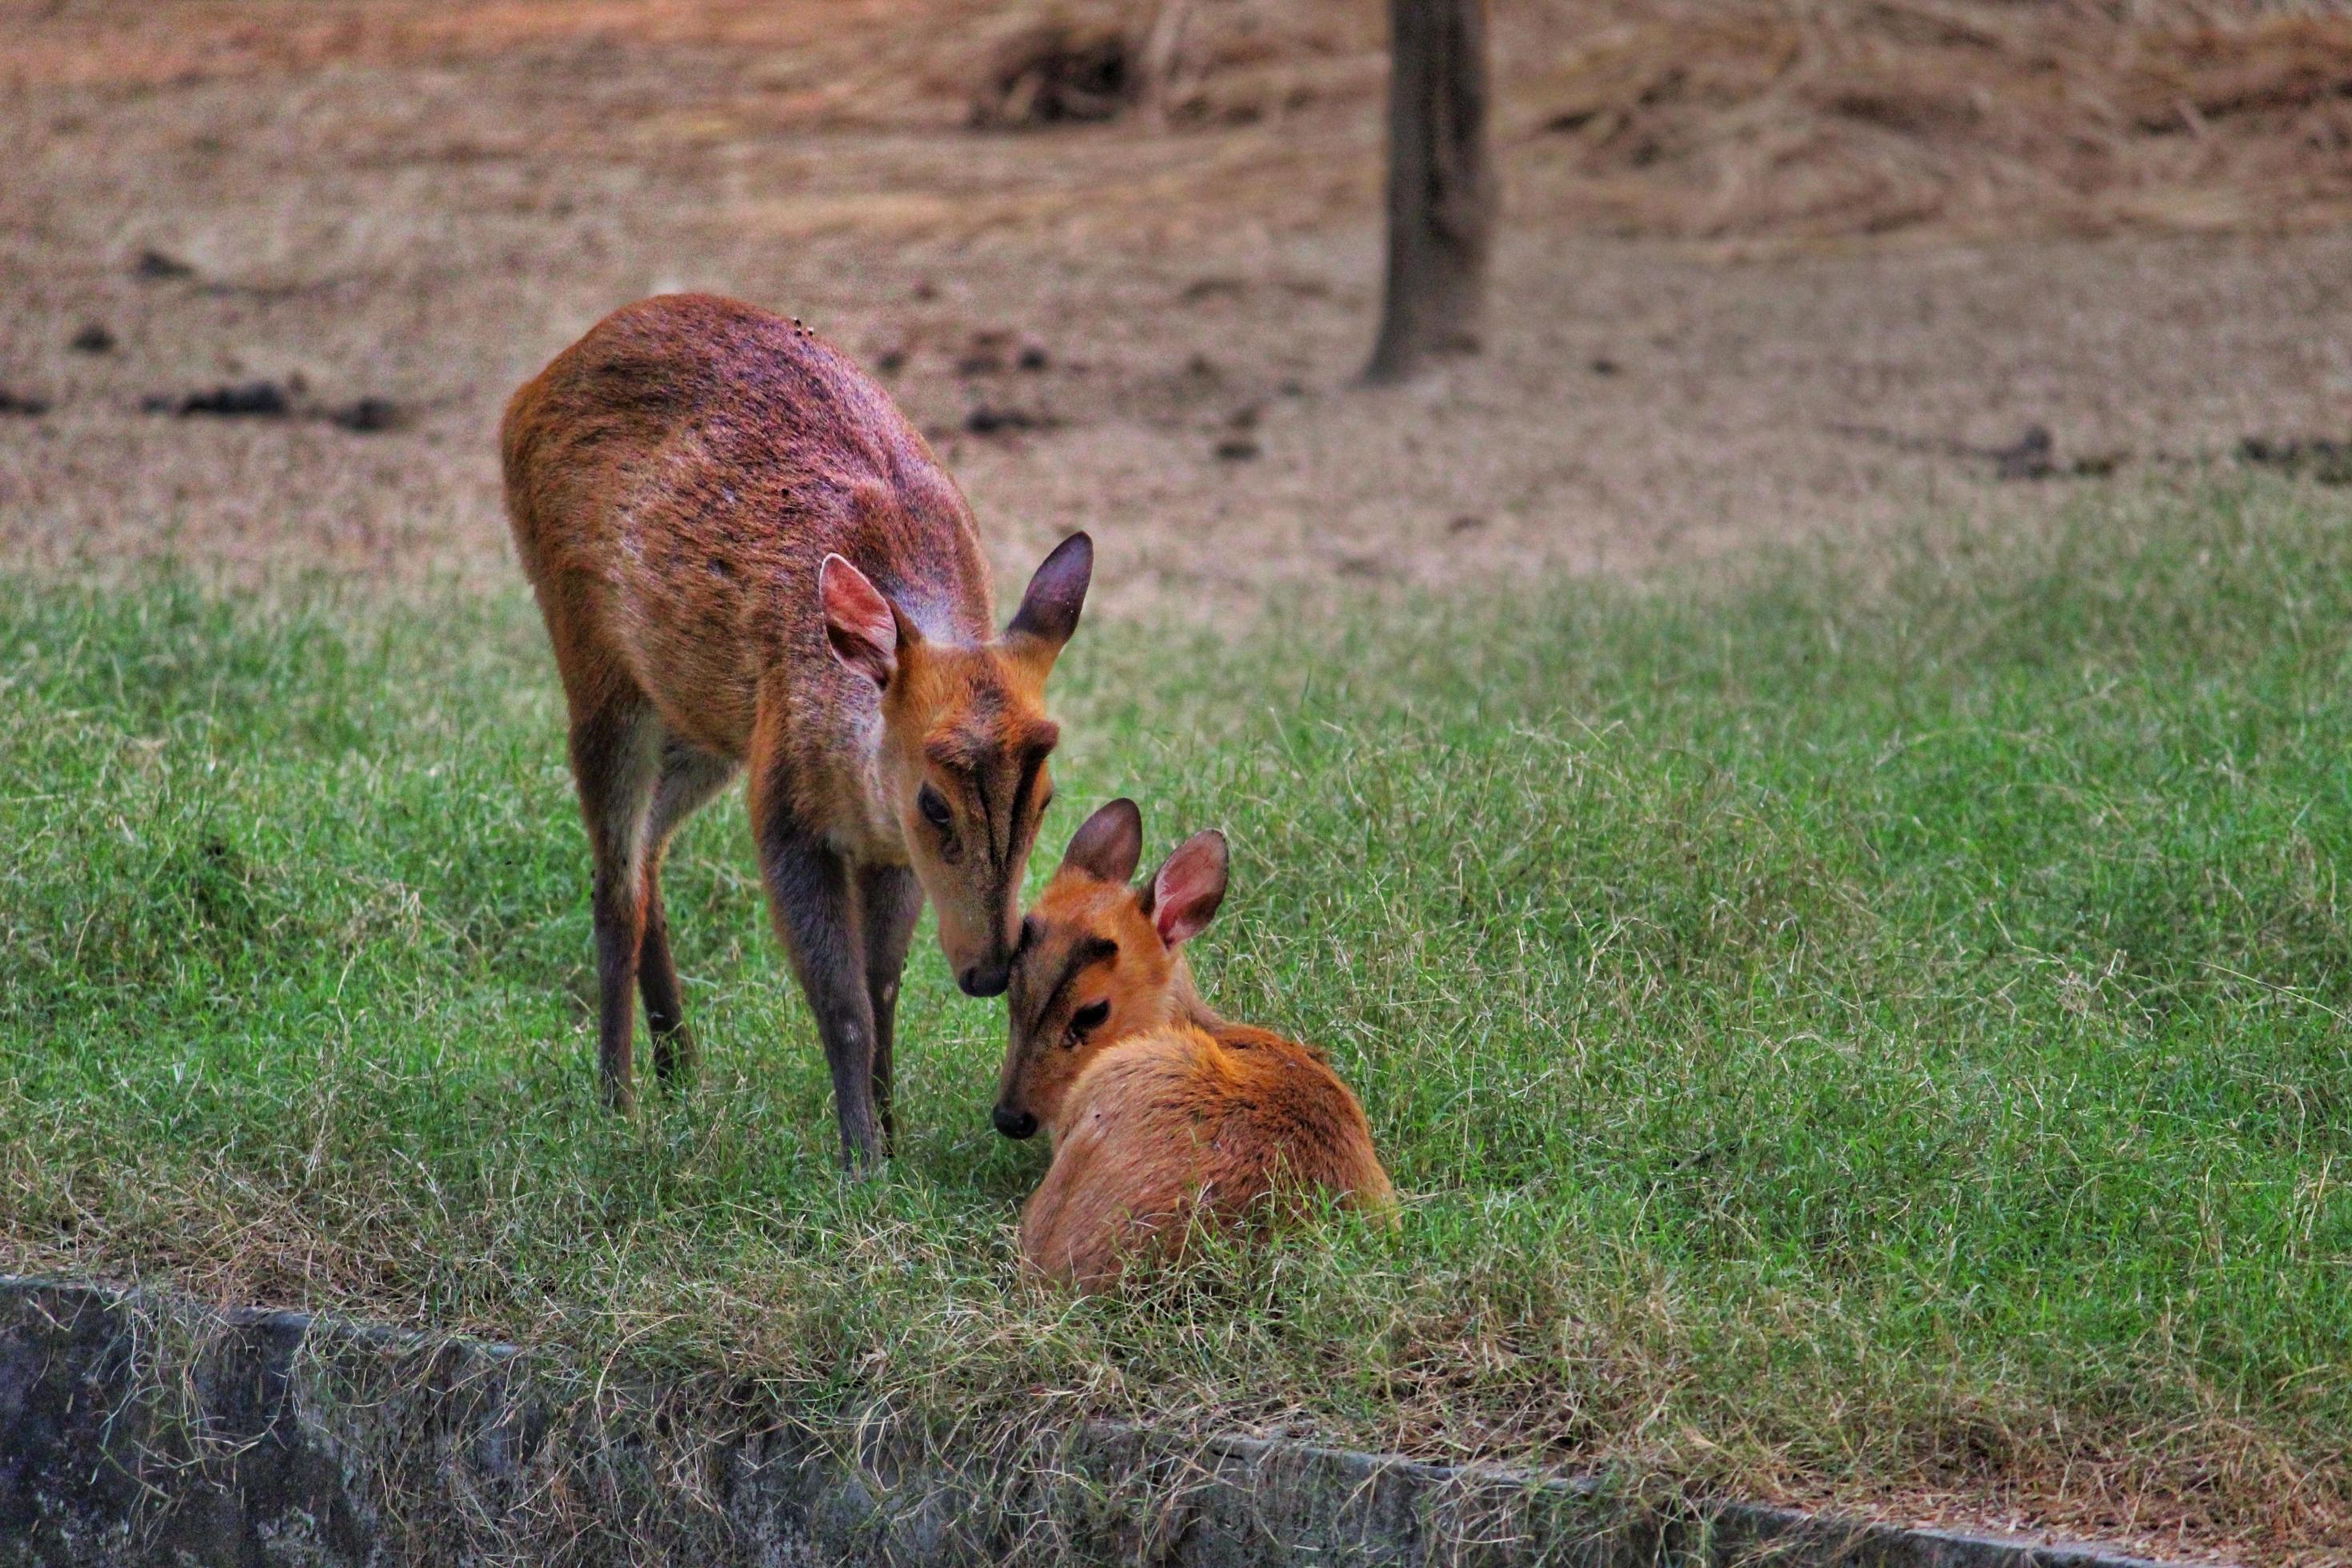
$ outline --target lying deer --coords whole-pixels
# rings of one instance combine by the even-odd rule
[[[1024,920],[1010,984],[1011,1038],[992,1120],[1002,1134],[1024,1140],[1045,1126],[1054,1141],[1051,1168],[1022,1215],[1021,1247],[1025,1264],[1043,1274],[1092,1289],[1115,1282],[1128,1262],[1144,1254],[1172,1257],[1192,1223],[1250,1227],[1293,1215],[1318,1193],[1363,1210],[1391,1211],[1395,1200],[1358,1100],[1315,1048],[1218,1016],[1197,994],[1181,945],[1207,926],[1226,891],[1229,857],[1223,835],[1210,830],[1188,838],[1145,884],[1130,887],[1142,845],[1139,808],[1124,798],[1102,807],[1080,827],[1043,896]]]
[[[1021,880],[1051,785],[1045,763],[1058,736],[1042,704],[1045,679],[1077,624],[1093,560],[1087,534],[1070,535],[1045,560],[1003,636],[995,634],[989,574],[970,505],[883,389],[798,322],[710,295],[672,295],[632,304],[601,322],[513,395],[500,434],[513,536],[547,624],[570,710],[570,758],[593,854],[601,1085],[608,1104],[633,1104],[633,988],[643,992],[658,1079],[677,1078],[692,1065],[660,890],[663,855],[679,824],[742,771],[772,915],[814,1015],[832,1076],[845,1163],[863,1168],[888,1152],[895,1005],[911,933],[926,893],[938,907],[940,941],[967,994],[997,995],[1007,980]]]

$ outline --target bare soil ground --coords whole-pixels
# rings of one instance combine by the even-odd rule
[[[1853,534],[1915,516],[2032,514],[2086,487],[2229,458],[2242,441],[2352,432],[2352,27],[2333,7],[1899,5],[1507,5],[1498,15],[1507,216],[1488,352],[1399,392],[1352,387],[1378,308],[1381,47],[1377,6],[1196,0],[1152,106],[1104,123],[982,131],[992,66],[1037,44],[1035,7],[971,0],[110,3],[1,4],[0,388],[47,411],[0,415],[0,563],[82,573],[164,551],[238,574],[318,565],[373,577],[509,582],[490,434],[506,392],[610,307],[656,289],[709,287],[791,310],[880,367],[969,489],[1008,571],[1080,524],[1104,540],[1103,605],[1202,611],[1348,581],[1642,566],[1804,533]],[[265,378],[287,389],[289,417],[176,416],[144,405]],[[1064,36],[1144,35],[1149,6],[1062,11]],[[2003,480],[1997,451],[2048,427],[2054,477]],[[353,432],[329,420],[363,397],[386,400],[394,428]]]

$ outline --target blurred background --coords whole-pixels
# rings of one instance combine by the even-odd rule
[[[2216,463],[2339,466],[2352,426],[2352,17],[2343,6],[2184,0],[1501,0],[1493,7],[1493,148],[1502,190],[1486,352],[1391,391],[1356,386],[1380,310],[1386,14],[1367,0],[8,0],[0,5],[0,563],[82,573],[161,552],[234,574],[314,565],[386,580],[511,575],[497,500],[492,427],[509,390],[613,306],[658,289],[711,288],[801,316],[882,374],[967,486],[1007,570],[1079,524],[1105,531],[1104,606],[1202,612],[1309,585],[1557,567],[1634,570],[1759,540],[2043,509],[2083,487]]]

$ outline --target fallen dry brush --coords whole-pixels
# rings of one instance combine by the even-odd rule
[[[2011,3],[1975,0],[1549,0],[1496,6],[1498,127],[1514,213],[1676,237],[1813,239],[1935,226],[1964,230],[2275,229],[2339,220],[2352,212],[2352,11],[2340,5]],[[1089,190],[1089,205],[1213,200],[1223,211],[1297,221],[1362,207],[1377,176],[1386,44],[1380,6],[1351,0],[825,0],[472,1],[457,5],[256,3],[229,28],[184,0],[63,15],[0,49],[0,80],[22,87],[151,85],[357,68],[434,70],[499,59],[555,71],[618,54],[720,63],[719,97],[666,123],[697,137],[870,129],[994,134],[1019,130],[1203,138],[1246,155],[1254,178],[1204,156],[1197,182],[1139,182],[1131,198]],[[556,119],[517,132],[553,151],[628,130]]]
[[[2352,18],[2342,15],[2198,16],[2212,8],[1970,5],[1871,1],[1860,5],[1712,6],[1686,16],[1641,16],[1599,29],[1510,83],[1518,139],[1532,162],[1590,195],[1624,229],[1703,237],[1871,233],[1936,222],[1962,226],[2267,227],[2341,213],[2352,191]]]
[[[1557,3],[1497,8],[1501,132],[1511,154],[1511,200],[1520,211],[1591,216],[1622,231],[1690,237],[1822,237],[1916,227],[2263,229],[2336,219],[2352,210],[2352,15],[2336,6],[1949,3],[1924,0]],[[997,129],[1143,115],[1179,132],[1281,121],[1297,130],[1364,123],[1386,80],[1377,7],[1235,0],[1161,0],[1060,12],[1008,34],[977,68],[947,58],[927,68],[928,80],[976,82],[971,122]]]

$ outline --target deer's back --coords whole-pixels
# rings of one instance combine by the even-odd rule
[[[847,557],[932,637],[961,642],[986,639],[993,619],[985,562],[968,503],[887,394],[845,356],[793,321],[743,303],[706,295],[667,295],[638,302],[607,317],[514,395],[500,431],[509,510],[519,551],[557,634],[582,660],[617,659],[681,731],[716,752],[741,756],[762,680],[787,680],[818,710],[859,694],[828,655],[817,606],[817,569],[829,552]]]
[[[1375,1153],[1361,1106],[1318,1052],[1271,1032],[1229,1024],[1214,1033],[1181,1024],[1115,1046],[1087,1067],[1074,1086],[1047,1178],[1024,1212],[1023,1251],[1038,1268],[1089,1284],[1116,1275],[1119,1255],[1178,1232],[1196,1216],[1219,1224],[1255,1223],[1279,1217],[1300,1198],[1320,1193],[1366,1209],[1384,1209],[1394,1204],[1391,1185]]]

